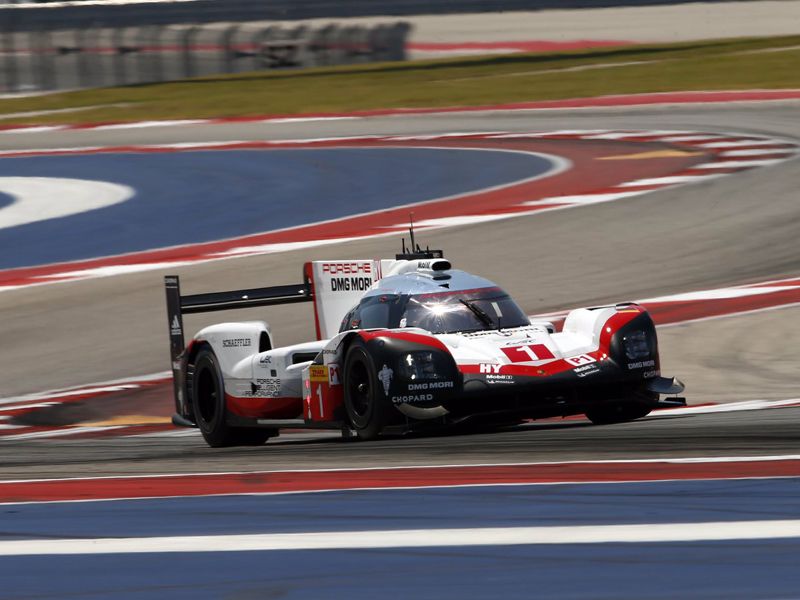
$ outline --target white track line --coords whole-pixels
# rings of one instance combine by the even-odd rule
[[[69,127],[56,125],[54,126],[35,126],[5,130],[0,130],[0,134],[19,134],[40,133],[56,131],[67,129]]]
[[[136,129],[160,127],[207,124],[209,121],[194,119],[186,119],[182,120],[144,121],[137,122],[102,125],[94,127],[91,130],[113,130]]]
[[[731,137],[730,135],[712,134],[688,134],[686,135],[678,135],[663,137],[658,141],[667,142],[689,142],[702,141],[726,139]]]
[[[787,140],[773,139],[754,139],[750,140],[739,140],[714,142],[699,144],[698,147],[710,149],[731,148],[743,147],[796,145],[795,143]]]
[[[759,149],[748,149],[732,150],[721,152],[718,156],[725,157],[744,157],[770,155],[782,155],[786,158],[791,158],[791,156],[797,152],[797,149],[790,149],[782,148],[778,149],[764,148]]]
[[[67,436],[88,433],[101,432],[106,432],[111,430],[124,428],[126,426],[104,426],[102,427],[72,427],[18,434],[14,434],[2,437],[1,439],[14,441],[18,440]]]
[[[612,201],[624,198],[641,195],[643,191],[630,191],[626,192],[606,193],[550,197],[531,201],[522,202],[521,206],[533,206],[555,202],[561,203],[582,204],[596,203]]]
[[[188,536],[122,538],[13,540],[0,542],[0,556],[65,555],[88,555],[134,553],[182,553],[247,551],[334,550],[392,548],[408,548],[619,543],[655,543],[787,539],[800,538],[800,520],[752,520],[748,521],[684,523],[652,523],[621,525],[439,529],[318,532],[298,533]]]
[[[606,133],[601,133],[594,135],[584,136],[583,139],[596,140],[615,140],[634,139],[644,137],[672,136],[675,134],[688,134],[693,133],[688,131],[670,130],[651,130],[649,131],[617,131]]]
[[[711,163],[706,163],[692,166],[692,169],[728,169],[733,168],[737,169],[768,166],[786,161],[783,157],[777,159],[745,160],[738,160],[722,161]]]
[[[680,175],[648,178],[626,182],[616,186],[622,188],[652,186],[665,186],[678,184],[695,183],[711,180],[726,176],[721,174],[710,174],[706,175]]]

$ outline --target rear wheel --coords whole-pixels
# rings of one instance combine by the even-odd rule
[[[361,340],[356,340],[350,347],[346,355],[344,375],[344,402],[349,422],[356,431],[360,439],[370,440],[376,438],[388,421],[388,402],[383,389],[378,380],[376,369],[372,358]]]
[[[625,422],[641,418],[649,414],[653,407],[643,402],[631,401],[605,405],[588,410],[585,413],[588,419],[595,425],[601,425]]]
[[[216,355],[210,348],[204,348],[199,351],[195,361],[192,388],[192,400],[196,423],[208,445],[212,447],[222,447],[240,445],[262,445],[270,438],[278,435],[275,429],[247,428],[239,428],[228,426],[224,390],[224,381]]]

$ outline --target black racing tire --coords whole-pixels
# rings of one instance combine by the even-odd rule
[[[624,401],[597,407],[587,410],[585,414],[590,421],[596,425],[605,425],[626,422],[645,417],[651,412],[653,407],[647,403],[636,401]]]
[[[232,428],[235,432],[235,445],[248,446],[259,446],[265,444],[271,438],[278,436],[278,430],[270,428]]]
[[[344,369],[344,401],[347,417],[350,425],[356,432],[359,438],[363,440],[372,440],[378,437],[381,431],[388,422],[390,412],[390,406],[378,378],[375,363],[362,340],[357,339],[350,346],[346,355]]]
[[[217,357],[210,348],[202,348],[198,353],[195,360],[192,387],[192,396],[193,410],[198,428],[210,447],[222,447],[234,445],[234,430],[227,423],[227,419],[224,390],[224,381]]]
[[[270,438],[278,435],[277,430],[269,428],[251,428],[233,427],[228,424],[224,390],[224,381],[217,357],[211,349],[206,347],[199,351],[195,360],[192,387],[192,404],[197,426],[208,445],[215,448],[234,446],[253,446],[262,445]]]

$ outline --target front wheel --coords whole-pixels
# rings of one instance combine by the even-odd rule
[[[385,395],[383,387],[378,380],[377,371],[373,360],[361,339],[353,342],[348,350],[345,361],[344,378],[344,402],[348,420],[357,433],[360,439],[369,440],[376,438],[388,421],[388,401]]]

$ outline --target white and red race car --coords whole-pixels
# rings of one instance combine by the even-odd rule
[[[632,303],[572,310],[558,333],[551,323],[532,321],[502,289],[489,280],[452,268],[440,251],[417,249],[390,260],[313,261],[305,264],[303,284],[181,296],[178,276],[165,277],[176,409],[173,424],[199,428],[209,446],[261,444],[284,428],[338,428],[346,435],[370,440],[388,431],[408,430],[473,421],[505,424],[530,419],[583,414],[597,424],[626,421],[645,416],[658,404],[685,405],[684,398],[660,399],[684,391],[681,381],[661,377],[655,325],[646,310]],[[265,321],[222,323],[201,329],[185,347],[182,314],[306,301],[313,302],[318,341],[274,348],[271,329]]]

